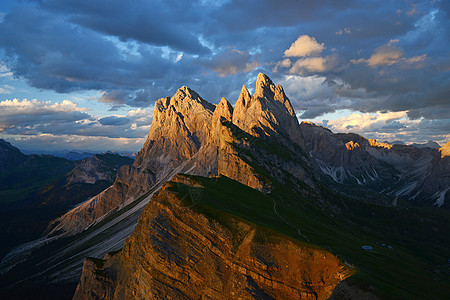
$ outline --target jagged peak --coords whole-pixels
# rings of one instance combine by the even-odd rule
[[[194,100],[198,102],[204,101],[199,95],[198,93],[197,93],[193,90],[185,86],[182,86],[182,87],[178,89],[174,96],[173,95],[172,99],[174,98],[182,100],[186,99],[187,100]]]
[[[221,100],[217,106],[215,110],[215,111],[219,109],[220,110],[225,109],[230,112],[231,112],[232,115],[233,109],[233,108],[231,104],[229,102],[225,97],[222,97]]]
[[[283,87],[279,84],[275,87],[274,98],[274,100],[277,101],[281,102],[292,116],[295,116],[295,112],[289,99],[285,94],[284,91]]]
[[[257,88],[258,86],[265,87],[269,86],[274,85],[272,81],[267,75],[263,73],[259,73],[257,76],[256,84]]]
[[[178,108],[189,109],[196,107],[200,104],[203,108],[207,110],[214,111],[214,105],[203,99],[198,93],[191,89],[185,86],[183,86],[177,90],[175,94],[171,97],[167,97],[159,99],[155,104],[155,108],[158,108],[159,111],[165,110],[172,106],[178,111]]]
[[[233,108],[226,98],[222,98],[218,105],[217,105],[212,118],[212,131],[215,132],[217,137],[218,137],[218,131],[219,125],[222,119],[232,122],[233,110]]]
[[[378,142],[374,139],[368,139],[369,145],[372,147],[383,148],[390,149],[394,146],[386,143]]]
[[[239,109],[237,110],[250,106],[251,96],[246,86],[244,85],[243,84],[238,100],[236,101],[235,108],[235,109]]]
[[[274,94],[275,90],[275,86],[270,78],[266,75],[262,73],[259,73],[257,77],[255,93],[254,92],[253,98],[259,98],[267,96],[271,94]]]

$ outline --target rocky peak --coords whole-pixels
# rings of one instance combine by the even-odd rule
[[[259,97],[263,97],[264,95],[272,93],[272,95],[275,91],[275,86],[271,79],[266,75],[262,73],[259,73],[257,77],[256,84],[255,95]]]
[[[233,108],[231,104],[224,98],[221,99],[221,100],[214,111],[212,119],[212,131],[214,135],[215,139],[219,137],[219,129],[220,123],[222,118],[226,120],[231,122],[232,120],[233,112]]]
[[[245,86],[243,88],[237,102],[233,115],[233,123],[241,129],[250,134],[256,136],[284,136],[287,134],[291,140],[302,146],[301,136],[298,122],[291,104],[280,85],[276,86],[267,75],[260,73],[257,78],[255,93],[251,98]]]
[[[244,84],[241,90],[241,92],[237,101],[236,100],[235,109],[239,110],[243,110],[244,109],[250,105],[251,97],[251,96],[246,86]]]

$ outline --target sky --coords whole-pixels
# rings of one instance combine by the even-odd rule
[[[41,151],[49,150],[138,151],[144,143],[151,124],[154,104],[157,99],[173,95],[180,86],[188,86],[209,102],[216,103],[224,96],[234,105],[243,84],[253,91],[257,74],[263,71],[277,84],[281,84],[292,103],[300,121],[307,120],[329,128],[334,132],[354,132],[380,141],[418,143],[434,140],[442,145],[450,140],[450,1],[372,1],[234,0],[209,1],[139,0],[130,1],[102,0],[91,1],[79,0],[2,0],[0,4],[0,137],[21,149]]]

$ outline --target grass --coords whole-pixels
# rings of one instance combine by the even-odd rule
[[[226,177],[212,178],[189,176],[206,188],[201,189],[174,182],[172,189],[184,196],[184,204],[232,228],[233,224],[230,220],[229,214],[281,233],[301,242],[307,242],[325,248],[355,267],[358,271],[351,281],[365,288],[372,286],[382,298],[422,299],[445,299],[450,293],[450,278],[448,270],[447,260],[450,256],[449,214],[441,210],[413,208],[403,209],[393,208],[367,203],[335,194],[325,190],[327,201],[303,198],[283,187],[277,187],[269,194],[261,193]],[[369,252],[362,250],[361,245],[370,245],[375,249]],[[274,212],[274,202],[278,213],[283,219]],[[439,275],[435,272],[440,264]],[[297,232],[298,227],[302,235]]]

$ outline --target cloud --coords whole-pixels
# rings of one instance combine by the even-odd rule
[[[337,33],[335,34],[340,36],[344,34],[350,34],[352,33],[350,28],[346,27],[344,29],[340,29],[336,32]]]
[[[450,134],[448,131],[450,124],[450,120],[428,120],[424,119],[420,120],[407,120],[405,111],[401,112],[379,112],[372,114],[367,113],[365,114],[354,113],[349,116],[327,121],[327,127],[336,132],[352,132],[360,134],[367,138],[373,138],[382,141],[406,141],[409,143],[422,143],[433,140],[441,144],[448,142],[450,139]]]
[[[108,117],[101,118],[98,120],[101,125],[109,125],[116,126],[125,125],[129,123],[130,121],[130,119],[125,117],[112,116],[108,116]]]
[[[125,115],[116,115],[101,117],[97,117],[87,113],[88,109],[80,107],[75,103],[68,100],[65,100],[59,103],[43,102],[36,100],[19,100],[15,99],[0,102],[0,132],[2,132],[3,138],[12,137],[16,138],[34,136],[50,136],[55,137],[62,136],[72,139],[79,136],[80,139],[98,137],[117,139],[123,138],[131,141],[131,139],[142,139],[147,135],[152,119],[153,109],[143,109],[131,110]],[[108,144],[104,144],[105,149],[111,149]],[[34,138],[35,142],[40,138]]]
[[[390,66],[391,65],[401,63],[412,64],[424,61],[427,57],[426,54],[421,55],[408,58],[404,58],[404,51],[397,45],[400,40],[392,40],[387,44],[379,47],[375,49],[374,53],[367,59],[362,58],[355,60],[350,61],[355,64],[361,63],[365,63],[371,67],[376,67],[386,65]]]
[[[16,99],[12,100],[5,100],[0,102],[0,130],[2,131],[17,127],[31,129],[31,127],[38,123],[45,122],[51,123],[66,122],[73,122],[84,119],[89,119],[89,115],[85,113],[88,109],[78,107],[77,104],[67,100],[62,101],[61,103],[41,102],[36,100],[26,100],[28,99],[21,100]]]
[[[13,86],[9,85],[0,85],[0,94],[12,94],[12,92],[16,89]]]
[[[317,72],[315,73],[327,71],[330,67],[327,64],[327,59],[322,57],[309,57],[311,58],[306,58],[297,60],[289,70],[290,75],[291,74],[299,74],[301,75],[306,73],[307,72]]]
[[[129,93],[123,90],[111,90],[107,92],[104,92],[98,101],[101,102],[105,103],[120,104],[126,104],[128,99],[130,98]]]
[[[6,139],[15,146],[21,149],[30,151],[69,150],[89,150],[102,152],[106,150],[125,151],[137,151],[134,149],[140,149],[145,142],[145,138],[116,138],[92,136],[78,136],[62,134],[40,134],[42,135],[22,136],[10,136]]]
[[[234,75],[240,72],[249,72],[255,69],[258,65],[257,61],[253,59],[248,53],[234,49],[227,49],[216,55],[209,61],[205,62],[205,65],[210,68],[215,72],[221,77],[225,77],[227,76]]]
[[[7,66],[1,61],[0,62],[0,78],[5,77],[12,77],[13,74]]]
[[[284,52],[284,56],[289,57],[302,57],[314,55],[319,54],[325,49],[325,44],[319,44],[314,37],[311,37],[307,35],[302,35],[297,38],[297,40]]]

